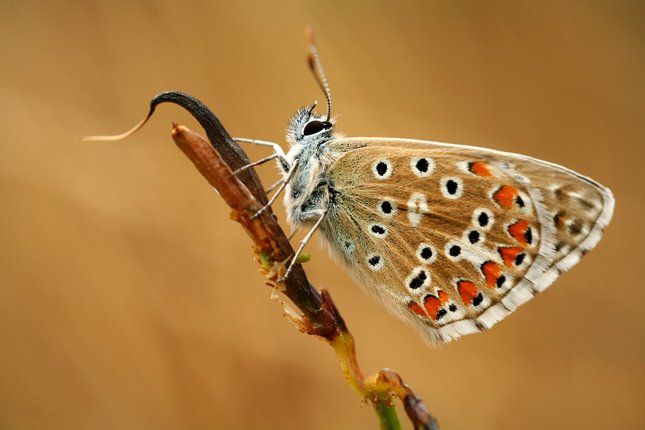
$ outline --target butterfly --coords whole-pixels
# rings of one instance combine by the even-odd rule
[[[335,134],[335,121],[331,116],[331,93],[313,38],[309,32],[309,65],[326,98],[328,110],[324,116],[315,112],[316,103],[298,110],[289,123],[286,139],[290,147],[286,154],[277,143],[250,139],[235,140],[273,148],[274,154],[238,169],[236,173],[276,158],[283,178],[270,189],[280,186],[268,202],[256,215],[269,208],[283,191],[288,222],[294,230],[309,228],[281,278],[286,278],[314,233],[320,230],[332,253],[364,288],[378,298],[394,315],[416,327],[429,343],[446,343],[462,336],[487,330],[550,285],[598,243],[613,214],[614,199],[610,190],[591,179],[562,166],[521,155],[477,147],[399,138],[341,137]],[[119,140],[131,135],[143,126],[153,112],[153,107],[147,117],[128,132],[113,136],[89,136],[83,140]]]
[[[277,144],[243,139],[239,140],[273,146],[276,154],[263,160],[277,158],[283,177],[281,186],[269,203],[283,190],[288,223],[295,229],[309,227],[309,231],[296,253],[297,257],[316,230],[320,231],[332,253],[367,291],[377,297],[394,315],[416,327],[430,343],[443,343],[490,328],[551,284],[597,244],[613,213],[614,199],[610,190],[591,179],[562,166],[521,155],[470,146],[397,138],[339,137],[334,134],[335,122],[331,115],[331,92],[315,45],[310,37],[309,64],[327,100],[327,113],[323,116],[314,112],[316,104],[300,109],[291,120],[287,130],[288,152],[284,153]]]

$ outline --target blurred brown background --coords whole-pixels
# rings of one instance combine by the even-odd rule
[[[169,139],[172,120],[200,129],[179,107],[163,104],[146,128],[124,143],[79,143],[77,135],[123,132],[142,117],[153,94],[172,89],[189,92],[210,105],[233,135],[282,142],[286,123],[297,107],[323,98],[306,67],[303,28],[313,24],[334,95],[339,129],[350,135],[409,137],[463,143],[523,153],[569,166],[613,188],[617,199],[616,215],[599,247],[547,291],[487,333],[468,337],[437,350],[426,348],[420,337],[364,294],[315,242],[309,249],[315,256],[306,268],[316,286],[329,288],[358,342],[358,355],[367,374],[386,366],[396,369],[422,396],[445,429],[645,428],[645,339],[643,269],[644,160],[645,10],[642,3],[617,1],[499,2],[432,1],[280,2],[171,1],[43,2],[0,2],[0,244],[0,429],[273,429],[378,428],[372,412],[345,383],[330,347],[297,331],[284,319],[252,262],[249,239],[228,218],[228,209]],[[259,169],[267,184],[277,179],[274,167]],[[267,150],[251,149],[252,160],[267,155]]]

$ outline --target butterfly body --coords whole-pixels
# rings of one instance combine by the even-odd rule
[[[304,109],[293,118],[288,134],[291,149],[286,156],[289,166],[298,160],[296,170],[286,189],[285,200],[288,221],[294,228],[317,222],[334,256],[343,263],[362,286],[381,300],[393,314],[417,327],[431,343],[444,342],[487,329],[545,288],[595,246],[612,215],[614,202],[611,192],[594,181],[563,167],[524,156],[474,147],[405,139],[333,137],[333,122]]]

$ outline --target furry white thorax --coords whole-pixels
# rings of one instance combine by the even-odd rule
[[[294,228],[315,222],[325,213],[329,206],[332,197],[331,186],[328,181],[327,174],[329,168],[336,159],[327,150],[327,144],[334,139],[333,130],[334,122],[312,112],[314,105],[308,108],[301,108],[290,121],[286,138],[290,148],[286,155],[287,164],[278,163],[283,175],[285,177],[298,160],[298,165],[285,190],[284,200],[289,224]]]

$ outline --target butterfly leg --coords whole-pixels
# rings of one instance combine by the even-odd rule
[[[253,144],[259,146],[271,147],[274,152],[274,158],[278,158],[281,167],[284,172],[288,171],[289,167],[289,163],[283,150],[281,146],[276,143],[272,142],[253,139],[241,138],[233,138],[234,141],[244,143],[248,143]],[[262,159],[259,164],[268,161],[273,158],[268,158],[266,159]],[[251,164],[248,167],[250,167],[257,164]],[[247,168],[247,165],[242,167]]]
[[[260,165],[276,158],[280,158],[280,154],[275,153],[273,154],[256,161],[249,164],[243,166],[237,169],[233,172],[233,175],[237,175],[243,171],[255,166]]]
[[[288,237],[288,240],[291,241],[296,234],[297,234],[300,229],[300,227],[296,227],[291,233]]]
[[[277,198],[284,189],[291,179],[296,171],[299,163],[299,160],[296,159],[290,167],[281,184],[275,194],[271,198],[268,203],[256,212],[252,217],[252,219],[256,218],[269,207],[274,203]]]
[[[240,138],[234,138],[235,142],[250,143],[259,146],[271,147],[275,151],[273,155],[262,159],[236,170],[233,174],[237,174],[241,171],[250,167],[261,164],[274,158],[278,158],[281,168],[286,173],[289,169],[289,164],[286,158],[286,156],[281,146],[273,142],[252,139]],[[267,189],[264,191],[268,194],[281,184],[285,179],[280,179],[273,184]]]
[[[264,191],[268,194],[275,189],[281,184],[285,181],[283,180],[285,179],[281,178],[273,184],[268,188]]]
[[[307,234],[302,240],[300,245],[293,256],[289,265],[285,273],[282,277],[278,279],[278,282],[282,282],[287,279],[290,273],[298,258],[311,238],[322,222],[326,216],[329,210],[328,208],[325,208],[324,211],[321,211],[321,215]]]

